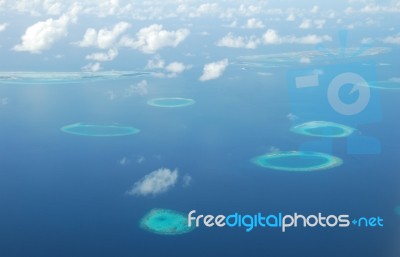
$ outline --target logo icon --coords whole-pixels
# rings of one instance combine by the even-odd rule
[[[291,109],[291,113],[298,118],[293,121],[294,125],[316,121],[325,121],[328,123],[333,122],[354,128],[354,132],[350,136],[346,137],[346,152],[349,154],[380,154],[380,142],[366,131],[364,130],[366,126],[380,121],[380,107],[378,91],[370,89],[369,82],[376,80],[376,72],[374,63],[367,62],[366,58],[362,58],[356,54],[361,55],[364,50],[369,50],[363,46],[359,49],[349,49],[345,47],[346,37],[342,32],[340,39],[342,47],[338,50],[331,50],[320,48],[325,57],[318,62],[325,65],[317,65],[312,67],[297,69],[290,71],[287,76],[289,89],[289,94]],[[300,146],[300,150],[313,151],[332,152],[335,144],[332,137],[325,137],[321,136],[320,138],[310,138]]]

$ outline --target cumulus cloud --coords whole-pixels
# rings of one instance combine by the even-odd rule
[[[87,29],[83,38],[81,41],[77,42],[77,45],[81,47],[96,47],[101,49],[105,49],[113,47],[116,43],[119,36],[127,30],[130,26],[130,24],[126,22],[119,22],[111,29],[103,28],[97,31],[93,28],[89,28]]]
[[[322,29],[324,26],[326,22],[326,20],[322,19],[317,19],[319,20],[314,20],[313,22],[316,28],[318,29]]]
[[[389,44],[400,44],[400,33],[398,34],[393,36],[389,36],[383,39],[382,42]]]
[[[161,72],[153,74],[158,77],[170,77],[170,78],[174,77],[183,72],[189,69],[193,66],[189,65],[186,65],[180,62],[172,62],[167,65],[165,61],[158,55],[152,59],[148,60],[146,67],[146,69],[163,70],[167,71],[167,75]]]
[[[263,36],[263,40],[264,44],[278,44],[282,43],[282,39],[277,33],[275,30],[270,29],[266,31]]]
[[[43,7],[46,11],[47,14],[52,15],[60,15],[62,10],[63,4],[62,6],[61,2],[57,2],[56,0],[44,0],[43,3]]]
[[[132,15],[132,4],[128,3],[125,5],[121,5],[119,0],[104,0],[100,1],[97,1],[93,2],[96,6],[91,9],[90,11],[100,17],[104,17],[112,15],[116,15],[114,16],[121,15],[127,13],[131,13]],[[123,1],[121,2],[125,2],[127,1]]]
[[[131,190],[127,191],[127,194],[132,195],[140,195],[144,196],[151,195],[155,195],[167,192],[170,188],[174,187],[177,181],[178,177],[178,172],[176,169],[172,171],[172,170],[165,168],[161,168],[155,171],[154,171],[147,175],[139,181],[134,184]]]
[[[319,7],[317,6],[313,6],[313,8],[309,11],[312,13],[317,13],[319,11]]]
[[[5,30],[7,28],[8,24],[6,23],[0,23],[0,32]]]
[[[199,17],[205,14],[209,14],[217,11],[218,7],[218,4],[216,3],[205,3],[200,5],[199,5],[196,10],[190,13],[189,16],[190,17]]]
[[[158,55],[157,55],[152,59],[148,60],[146,67],[148,69],[163,69],[165,65],[165,61]]]
[[[367,13],[396,13],[400,12],[400,5],[398,2],[396,5],[388,6],[378,5],[373,3],[369,3],[371,4],[368,4],[361,9],[360,12]]]
[[[27,51],[33,53],[40,53],[44,50],[48,49],[58,40],[66,36],[67,34],[67,27],[69,23],[69,18],[64,15],[55,20],[51,18],[45,21],[41,21],[27,28],[24,35],[21,37],[22,43],[17,45],[12,48],[16,51]]]
[[[326,35],[319,36],[314,34],[310,34],[302,37],[298,37],[290,35],[288,36],[280,36],[275,30],[269,29],[264,33],[263,38],[263,43],[266,44],[317,44],[321,43],[325,41],[331,41],[332,39],[330,36]]]
[[[148,94],[148,84],[147,80],[142,80],[136,84],[130,85],[130,86],[123,89],[108,90],[105,93],[110,101],[120,98],[126,98],[134,96],[143,96]]]
[[[309,29],[311,26],[311,21],[310,19],[307,19],[303,20],[301,24],[300,23],[299,28],[304,29]]]
[[[291,13],[287,16],[286,20],[289,21],[293,21],[297,18],[296,17],[293,13]]]
[[[158,24],[154,24],[147,27],[143,28],[139,30],[136,34],[136,38],[124,37],[120,40],[120,46],[130,47],[141,51],[148,54],[154,53],[158,50],[165,47],[176,47],[182,42],[183,42],[190,33],[189,29],[180,29],[173,31],[164,30],[162,25]]]
[[[265,27],[262,21],[260,21],[254,18],[250,18],[252,19],[248,19],[245,27],[251,29],[263,28]]]
[[[135,95],[143,96],[148,94],[148,84],[147,80],[142,80],[135,85],[131,85],[126,89],[124,91],[123,96],[125,97],[129,97]]]
[[[17,45],[12,48],[16,51],[27,51],[33,53],[40,53],[44,50],[48,49],[58,40],[68,35],[68,25],[73,22],[76,22],[78,13],[80,12],[81,8],[78,4],[74,4],[67,13],[63,15],[57,19],[50,18],[45,21],[41,21],[34,24],[27,28],[24,34],[21,38],[23,43]]]
[[[313,27],[313,26],[318,29],[322,29],[324,26],[326,22],[326,20],[324,19],[318,19],[314,20],[306,19],[302,21],[302,22],[299,26],[299,28],[304,29],[308,29]]]
[[[177,62],[173,62],[171,63],[165,67],[166,70],[172,73],[177,74],[181,73],[187,69],[187,65],[186,67],[183,63]]]
[[[111,61],[115,59],[118,55],[118,51],[116,48],[112,48],[107,51],[109,52],[104,53],[102,52],[98,53],[94,53],[86,56],[87,61],[88,60],[91,60],[99,62]]]
[[[118,164],[122,166],[127,166],[129,164],[130,160],[126,157],[124,155],[124,157],[119,160],[118,159]]]
[[[240,48],[255,49],[262,42],[267,45],[270,44],[316,44],[321,43],[325,41],[331,41],[331,37],[327,35],[318,36],[318,35],[311,34],[301,37],[297,37],[292,35],[284,36],[280,36],[276,31],[272,29],[268,29],[263,35],[261,39],[254,36],[247,38],[239,36],[235,36],[229,33],[218,41],[216,44],[217,46],[235,48]]]
[[[95,63],[90,63],[82,67],[82,70],[90,72],[96,72],[102,69],[101,63],[97,62]]]
[[[219,40],[216,44],[217,46],[235,48],[240,48],[255,49],[257,46],[259,42],[260,41],[253,36],[249,38],[246,38],[239,36],[236,37],[229,33],[228,34]]]
[[[229,63],[228,59],[224,59],[219,61],[206,64],[203,69],[203,73],[199,79],[201,81],[206,81],[218,78],[219,77],[222,75]]]
[[[292,113],[290,113],[286,115],[287,119],[291,121],[295,121],[299,119],[299,117]]]

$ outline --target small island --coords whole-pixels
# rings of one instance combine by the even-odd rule
[[[187,217],[185,214],[175,211],[167,209],[153,209],[143,217],[140,222],[140,227],[143,229],[156,234],[163,235],[178,235],[188,233],[194,230],[195,226],[189,227]]]
[[[70,134],[82,136],[101,137],[108,137],[123,136],[132,135],[140,132],[140,130],[136,128],[127,126],[113,125],[98,125],[79,123],[68,125],[61,128],[61,131]]]

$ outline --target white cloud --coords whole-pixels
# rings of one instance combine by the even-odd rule
[[[299,61],[300,63],[307,64],[311,63],[311,59],[307,57],[301,57]]]
[[[139,181],[135,183],[131,190],[127,192],[129,195],[141,195],[145,196],[150,195],[154,195],[167,192],[171,188],[176,184],[178,177],[178,170],[171,171],[170,169],[161,168],[155,171],[154,171],[147,175]]]
[[[383,39],[382,42],[389,44],[400,44],[400,33],[398,34],[393,36],[389,36]]]
[[[306,19],[302,21],[302,22],[299,26],[299,28],[304,29],[308,29],[312,27],[312,25],[316,25],[314,26],[318,29],[322,29],[324,26],[326,22],[326,20],[324,19],[318,19],[314,20],[308,19]]]
[[[163,26],[159,24],[154,24],[147,27],[143,28],[138,31],[135,39],[125,37],[120,40],[120,45],[133,48],[138,49],[143,52],[149,54],[154,53],[158,50],[165,47],[176,47],[182,42],[183,42],[190,33],[189,29],[179,29],[175,31],[171,31],[163,30]]]
[[[148,82],[145,80],[143,80],[141,81],[135,85],[130,85],[126,90],[125,88],[124,94],[123,92],[124,97],[129,97],[134,95],[138,95],[143,96],[148,94]]]
[[[373,39],[369,37],[364,37],[366,38],[362,38],[361,43],[362,44],[371,44],[375,41]]]
[[[78,46],[83,47],[89,47],[91,46],[103,49],[114,47],[119,36],[127,30],[130,26],[130,24],[126,22],[119,22],[111,29],[103,28],[98,31],[92,28],[87,29],[84,36],[82,40],[77,43]]]
[[[307,19],[303,20],[301,24],[300,23],[299,28],[304,29],[309,29],[311,26],[311,21],[310,19]]]
[[[171,63],[165,67],[166,70],[172,73],[176,74],[181,73],[187,69],[187,65],[186,67],[183,63],[177,62],[173,62]]]
[[[359,11],[364,12],[370,13],[375,12],[379,12],[383,10],[384,9],[380,6],[375,4],[369,4],[365,6]]]
[[[266,44],[278,44],[282,43],[283,40],[282,39],[277,33],[275,30],[269,29],[264,33],[263,38],[263,42]]]
[[[47,14],[52,15],[60,15],[62,11],[62,6],[61,2],[58,2],[54,0],[44,0],[43,3],[43,7],[46,11]]]
[[[0,23],[0,32],[5,30],[7,28],[8,24],[6,23]]]
[[[116,15],[123,14],[123,13],[131,11],[132,6],[131,4],[127,4],[124,6],[120,6],[119,0],[105,0],[101,1],[95,1],[94,3],[98,4],[97,8],[95,9],[96,13],[99,17],[103,17],[111,15]]]
[[[152,59],[148,60],[147,64],[145,68],[148,69],[160,70],[162,69],[169,73],[167,74],[163,74],[165,73],[160,72],[153,74],[154,76],[159,77],[167,77],[171,78],[175,77],[179,74],[186,70],[190,69],[193,66],[189,65],[186,65],[180,62],[172,62],[167,65],[165,61],[158,55]]]
[[[182,186],[185,187],[189,187],[191,184],[193,180],[191,176],[187,174],[183,176],[182,181]]]
[[[261,6],[251,5],[246,6],[245,4],[241,4],[239,8],[238,9],[238,13],[245,16],[250,16],[258,14],[262,11],[262,7]]]
[[[260,41],[253,36],[249,38],[245,38],[240,36],[236,37],[234,36],[230,33],[228,33],[228,34],[219,40],[216,44],[217,46],[235,48],[240,48],[255,49],[257,46],[259,42]]]
[[[232,28],[236,28],[238,24],[237,20],[235,20],[230,23],[226,25],[224,25],[225,27]]]
[[[330,36],[326,35],[320,36],[313,34],[305,35],[307,36],[297,37],[292,35],[288,36],[280,36],[275,30],[269,29],[264,33],[263,38],[263,43],[266,44],[317,44],[321,43],[325,41],[330,41],[332,40]]]
[[[165,65],[165,61],[158,55],[157,55],[152,59],[148,60],[147,63],[146,68],[149,69],[163,69]]]
[[[119,160],[118,161],[119,165],[123,166],[127,166],[129,164],[130,160],[126,157],[125,156]]]
[[[203,15],[212,13],[216,11],[218,7],[218,4],[214,3],[205,3],[198,6],[198,7],[195,11],[190,13],[189,16],[190,17],[199,17]]]
[[[250,18],[252,19],[248,19],[245,27],[248,28],[252,29],[263,28],[265,27],[262,21],[260,21],[254,18]]]
[[[112,48],[107,51],[109,52],[103,53],[94,53],[86,56],[87,61],[88,60],[91,60],[99,62],[111,61],[115,59],[118,55],[118,51],[116,48]]]
[[[290,13],[286,19],[288,21],[294,21],[296,18],[296,16],[292,13]]]
[[[292,113],[288,113],[286,117],[289,119],[287,120],[294,121],[299,119],[299,117]]]
[[[17,45],[12,48],[16,51],[27,51],[33,53],[40,53],[44,50],[48,49],[58,40],[64,37],[68,34],[67,31],[67,27],[69,23],[69,16],[64,15],[55,20],[51,18],[46,20],[38,22],[31,26],[26,29],[25,34],[21,37],[22,43]]]
[[[143,96],[148,94],[148,84],[147,80],[143,80],[135,84],[123,89],[118,89],[106,91],[105,93],[108,97],[108,99],[112,101],[113,100],[121,98],[126,98],[134,96]]]
[[[319,7],[317,6],[313,6],[313,8],[309,11],[312,13],[317,13],[319,11]]]
[[[140,155],[140,156],[137,157],[136,162],[137,164],[141,164],[145,161],[145,157]]]
[[[206,64],[203,69],[203,73],[199,79],[201,81],[206,81],[218,78],[219,77],[222,75],[229,63],[228,59],[224,59],[219,61]]]
[[[324,26],[326,22],[326,20],[322,19],[317,19],[319,20],[314,20],[313,22],[317,29],[322,29]]]
[[[90,63],[86,65],[83,67],[81,68],[85,71],[92,72],[96,72],[102,69],[101,63],[97,62],[95,63]]]
[[[17,45],[12,48],[16,51],[27,51],[33,53],[40,53],[44,50],[48,49],[58,40],[68,35],[68,24],[77,22],[77,15],[81,10],[81,6],[78,4],[73,4],[70,8],[68,12],[64,14],[57,19],[50,18],[45,21],[41,21],[34,24],[27,28],[24,34],[21,38],[23,43]]]

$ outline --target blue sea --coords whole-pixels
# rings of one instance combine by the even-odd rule
[[[284,3],[280,4],[250,3],[182,3],[180,10],[174,2],[167,2],[150,14],[141,6],[139,11],[122,1],[111,15],[110,6],[83,2],[76,14],[72,11],[74,3],[63,3],[59,13],[49,13],[36,6],[19,9],[7,1],[0,5],[0,26],[4,22],[6,29],[1,30],[0,97],[0,257],[104,257],[208,256],[213,257],[315,256],[334,257],[400,257],[400,125],[398,112],[400,108],[399,37],[398,16],[399,4],[386,1],[369,4],[377,11],[372,13],[361,11],[367,5],[362,1],[343,1],[342,5]],[[312,227],[292,227],[283,233],[280,228],[258,227],[247,233],[245,227],[199,227],[188,233],[177,235],[161,235],[142,228],[139,222],[154,208],[172,210],[185,214],[196,209],[196,215],[265,214],[348,215],[352,218],[381,217],[384,226]],[[311,151],[325,153],[343,160],[341,164],[330,168],[297,172],[258,166],[252,161],[254,157],[294,151]],[[335,122],[356,129],[349,137],[315,137],[293,133],[292,126],[311,121]],[[76,135],[62,131],[63,127],[77,123],[138,128],[139,133],[117,136]],[[145,191],[133,191],[159,169],[177,170],[177,178],[151,185]],[[356,74],[365,79],[367,85],[354,84],[351,80],[344,83],[336,96],[331,96],[332,80],[344,73]],[[194,104],[180,107],[151,106],[148,100],[166,97],[194,99]],[[44,26],[67,29],[68,33],[47,33],[43,45],[29,40],[28,34],[37,32],[36,41],[41,38],[38,27]],[[301,87],[296,84],[298,77],[318,78],[318,85]],[[84,35],[89,27],[98,31],[97,40],[86,42],[91,49],[85,48]],[[117,34],[117,38],[102,42],[100,29]],[[155,42],[138,32],[141,28],[154,29]],[[337,97],[352,114],[341,112],[330,98]],[[369,100],[357,111],[353,107],[363,96]],[[302,29],[298,26],[310,18],[311,28]],[[130,27],[113,27],[122,20],[131,23]],[[230,33],[236,43],[219,40]],[[348,7],[353,9],[354,16],[340,12]],[[124,33],[133,38],[134,43],[123,41]],[[115,61],[109,49],[119,49]],[[292,13],[296,16],[294,26],[287,17]],[[108,56],[87,57],[96,51]],[[289,160],[286,165],[291,168],[297,165]],[[170,10],[177,12],[176,16],[168,16]],[[151,24],[164,24],[159,30]],[[334,18],[328,18],[330,11],[335,12]],[[321,18],[325,27],[318,29]],[[103,68],[96,69],[96,62]],[[30,13],[29,19],[21,19]]]

